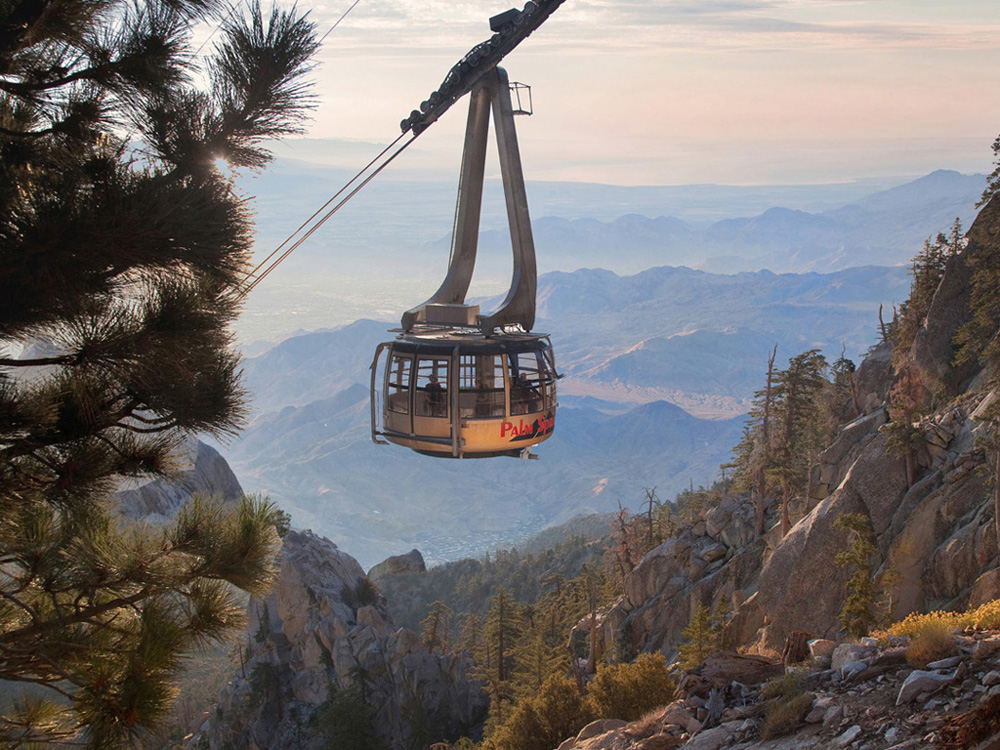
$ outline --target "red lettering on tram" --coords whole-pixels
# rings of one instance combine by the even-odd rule
[[[530,423],[526,423],[523,419],[519,419],[517,424],[507,421],[503,421],[501,425],[501,438],[533,437],[537,435],[545,435],[551,432],[554,428],[555,414],[550,412],[548,416],[544,417],[539,417]]]

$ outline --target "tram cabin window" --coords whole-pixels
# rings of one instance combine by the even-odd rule
[[[545,395],[545,386],[548,379],[540,352],[531,351],[517,353],[511,368],[511,415],[526,414],[541,411],[546,408]]]
[[[542,360],[545,366],[545,372],[546,376],[543,383],[544,389],[545,404],[546,408],[550,408],[556,405],[556,379],[555,375],[556,371],[552,347],[548,347],[541,352]]]
[[[411,357],[393,354],[391,358],[390,366],[387,372],[387,400],[386,405],[389,411],[405,414],[409,414],[409,396],[412,365],[413,361]]]
[[[481,355],[464,355],[460,357],[459,369],[460,403],[460,413],[462,418],[504,418],[505,412],[504,371],[502,358],[499,354]]]
[[[448,417],[448,368],[449,360],[445,358],[419,358],[417,362],[415,404],[414,411],[416,416],[426,416],[444,418]]]

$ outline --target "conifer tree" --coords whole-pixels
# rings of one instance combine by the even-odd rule
[[[841,354],[830,367],[833,414],[836,422],[841,423],[850,421],[856,418],[861,413],[861,405],[858,398],[856,376],[856,366],[854,362],[845,356],[845,349],[842,345]]]
[[[728,602],[721,600],[711,609],[699,601],[695,612],[689,623],[682,632],[683,641],[678,647],[679,663],[682,669],[694,669],[707,657],[726,648],[724,629],[730,610]]]
[[[892,337],[897,363],[907,354],[916,336],[917,332],[923,324],[943,275],[948,260],[965,248],[965,239],[960,220],[956,217],[948,233],[939,233],[933,241],[930,237],[925,240],[922,250],[915,256],[911,264],[911,285],[909,299],[900,305],[896,322],[892,329]]]
[[[127,528],[108,501],[122,477],[171,476],[174,447],[189,434],[232,434],[244,417],[238,362],[227,327],[239,311],[233,290],[246,268],[251,244],[248,206],[214,165],[222,157],[233,167],[261,167],[269,157],[259,142],[297,130],[307,104],[304,75],[316,46],[312,25],[294,14],[275,10],[266,18],[257,4],[223,19],[227,6],[217,0],[149,0],[139,5],[119,0],[11,0],[0,4],[0,501],[4,510],[0,527],[0,679],[40,686],[61,699],[58,703],[31,698],[0,717],[0,740],[20,746],[51,741],[119,748],[131,743],[167,711],[184,652],[230,631],[240,620],[232,585],[262,594],[276,547],[278,517],[270,504],[249,500],[232,511],[208,501],[194,501],[164,530]],[[220,26],[212,53],[200,64],[191,46],[191,27],[203,21]]]
[[[749,485],[755,509],[755,533],[758,537],[764,533],[766,496],[769,490],[766,473],[771,466],[774,454],[774,435],[773,428],[776,392],[775,387],[777,374],[774,367],[777,350],[776,344],[769,355],[764,388],[756,393],[748,421],[749,429],[745,431],[743,440],[737,448],[738,454],[742,456],[741,466],[743,474],[746,478],[744,483]]]
[[[462,621],[459,636],[459,648],[473,655],[478,658],[481,652],[483,637],[483,622],[480,616],[473,612],[466,615]]]
[[[872,540],[873,535],[870,521],[863,513],[843,514],[835,522],[835,527],[847,529],[849,536],[849,548],[837,554],[835,558],[837,565],[848,568],[851,574],[847,584],[846,599],[839,616],[843,628],[851,637],[859,638],[866,636],[879,619],[876,613],[877,595],[874,581],[871,561],[877,550]]]
[[[908,486],[912,486],[916,480],[916,461],[918,449],[925,444],[924,432],[920,427],[918,421],[926,411],[929,396],[920,371],[908,361],[903,366],[889,393],[888,410],[890,420],[887,426],[887,450],[892,454],[903,458]]]
[[[487,690],[491,700],[490,713],[490,721],[493,727],[503,723],[507,708],[514,698],[515,645],[521,633],[519,613],[519,606],[505,589],[500,588],[493,598],[485,620],[483,631],[482,654],[477,660],[480,673],[486,682]]]
[[[827,364],[819,350],[813,349],[798,355],[789,360],[788,368],[778,372],[774,386],[775,396],[776,446],[771,463],[765,472],[778,482],[782,490],[781,532],[784,537],[790,528],[789,506],[794,496],[806,488],[810,463],[822,445],[829,431],[828,416],[824,411],[824,402],[821,396],[828,385],[825,375]]]
[[[819,350],[810,350],[790,359],[786,370],[774,370],[775,350],[770,353],[765,387],[757,393],[741,440],[734,450],[734,459],[728,466],[734,470],[732,488],[737,491],[750,490],[756,509],[756,532],[759,536],[764,530],[764,513],[766,496],[779,486],[782,493],[782,536],[786,534],[790,526],[789,505],[793,497],[807,486],[809,464],[831,431],[830,384],[826,378],[827,362]]]
[[[434,653],[436,649],[440,653],[446,653],[450,648],[450,637],[449,633],[453,612],[446,604],[440,601],[435,601],[430,606],[430,610],[427,616],[421,623],[421,638],[429,653]]]
[[[998,136],[992,145],[992,149],[994,157],[994,170],[988,177],[987,184],[976,206],[981,207],[987,204],[1000,190],[1000,136]]]
[[[747,469],[750,476],[750,492],[754,502],[754,531],[758,537],[764,533],[764,505],[768,489],[767,484],[767,472],[770,467],[774,454],[774,436],[773,429],[775,394],[775,382],[777,375],[774,369],[774,358],[778,356],[778,345],[775,344],[767,361],[767,372],[763,389],[754,394],[755,400],[754,409],[751,413],[751,419],[759,419],[760,431],[749,452]]]

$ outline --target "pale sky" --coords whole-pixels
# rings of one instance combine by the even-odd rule
[[[848,181],[864,177],[917,176],[939,168],[988,173],[992,168],[991,143],[1000,130],[1000,1],[986,0],[566,0],[562,6],[503,63],[512,79],[532,85],[535,116],[518,119],[518,134],[528,179],[587,181],[626,185],[704,183],[756,184]],[[361,0],[323,45],[315,75],[319,105],[308,131],[310,138],[359,140],[344,158],[333,148],[323,160],[355,167],[367,144],[387,143],[399,134],[398,122],[425,99],[464,52],[490,35],[487,18],[512,6],[501,0]],[[456,175],[467,106],[464,98],[392,167],[404,173],[436,168]],[[354,0],[300,1],[324,33]],[[297,155],[291,145],[278,155]]]

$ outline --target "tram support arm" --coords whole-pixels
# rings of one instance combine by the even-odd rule
[[[378,394],[382,389],[376,390],[376,383],[377,365],[383,351],[388,343],[380,343],[377,348],[370,368],[371,372],[370,379],[370,399],[371,421],[371,438],[373,443],[381,445],[389,445],[388,441],[380,439],[378,436],[380,433],[377,428]]]

